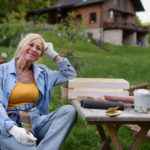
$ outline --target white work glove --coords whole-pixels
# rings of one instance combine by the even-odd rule
[[[54,50],[53,45],[53,44],[49,42],[45,44],[45,53],[53,59],[57,56],[58,56],[58,53]]]
[[[27,145],[36,145],[36,141],[37,139],[33,136],[31,132],[29,133],[31,134],[27,134],[24,128],[18,127],[15,125],[9,130],[9,133],[13,136],[15,137],[13,138],[17,139],[15,140],[22,144]]]

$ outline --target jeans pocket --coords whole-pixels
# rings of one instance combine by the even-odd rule
[[[18,125],[18,127],[22,127],[21,126],[20,116],[13,116],[9,117],[11,119]]]

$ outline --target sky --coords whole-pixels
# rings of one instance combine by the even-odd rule
[[[149,22],[150,22],[150,0],[141,0],[142,3],[145,10],[146,11],[136,13],[137,17],[138,16],[142,23]]]

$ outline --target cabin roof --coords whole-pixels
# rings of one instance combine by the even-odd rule
[[[73,8],[80,7],[88,5],[92,5],[98,3],[104,2],[106,0],[58,0],[56,3],[49,8],[42,9],[38,10],[35,10],[28,12],[28,15],[32,15],[45,13],[50,11],[59,9],[60,8]],[[140,0],[131,0],[132,3],[134,7],[135,11],[144,11],[144,8]]]

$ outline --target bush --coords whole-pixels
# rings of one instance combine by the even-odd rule
[[[83,64],[80,60],[80,58],[76,55],[78,54],[76,54],[72,51],[66,51],[63,56],[69,59],[69,60],[71,64],[74,68],[76,71],[81,69],[81,68]]]
[[[25,22],[23,18],[22,20],[23,16],[22,16],[18,13],[14,12],[12,13],[5,19],[4,19],[2,24],[0,24],[0,44],[4,46],[8,46],[13,44],[15,45],[19,39],[24,30],[25,24]]]
[[[62,19],[59,25],[58,23],[55,27],[55,29],[59,34],[59,36],[63,36],[67,38],[69,42],[69,49],[72,50],[72,44],[74,40],[84,35],[83,33],[85,29],[85,26],[83,21],[81,20],[83,19],[79,19],[77,18],[75,13],[73,12],[69,12],[66,18]]]

